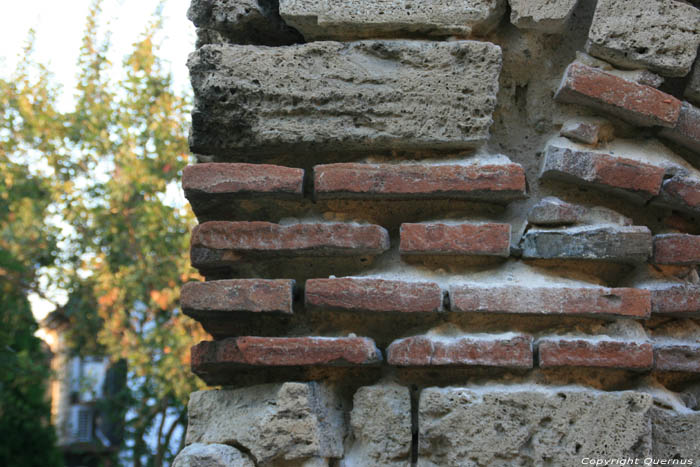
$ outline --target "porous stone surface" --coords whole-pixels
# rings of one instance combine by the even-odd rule
[[[616,458],[648,456],[651,452],[651,428],[649,420],[652,399],[651,395],[635,392],[616,392],[606,393],[589,390],[580,390],[521,387],[517,389],[502,387],[461,388],[457,387],[427,388],[420,393],[418,424],[419,429],[418,466],[424,467],[540,465],[580,465],[582,458]]]
[[[700,10],[688,4],[674,0],[599,0],[597,4],[586,47],[589,53],[624,68],[647,68],[664,76],[679,77],[687,75],[694,61],[700,42]]]
[[[185,444],[203,443],[229,444],[245,449],[257,466],[271,466],[278,461],[300,460],[313,457],[338,458],[343,456],[343,439],[346,433],[341,402],[331,387],[317,383],[285,383],[253,386],[234,390],[216,390],[198,391],[191,394],[188,406],[188,426]]]
[[[254,463],[248,456],[237,449],[231,446],[223,444],[213,444],[193,443],[186,447],[178,454],[173,463],[173,467],[255,467]]]
[[[411,400],[408,388],[394,384],[379,384],[359,388],[353,398],[353,407],[350,413],[350,427],[351,443],[343,459],[340,463],[341,467],[371,466],[384,467],[408,467],[411,463],[412,430],[411,413]]]
[[[512,24],[521,29],[533,29],[544,33],[553,34],[563,32],[578,0],[509,0],[511,11],[510,19]]]
[[[192,0],[187,16],[197,27],[197,46],[214,43],[257,44],[272,46],[291,44],[304,41],[300,34],[285,24],[279,15],[276,0]]]
[[[474,147],[488,138],[496,96],[501,65],[501,48],[488,42],[466,41],[441,42],[401,41],[361,41],[351,43],[321,42],[278,48],[214,45],[202,46],[190,56],[188,63],[195,96],[190,143],[192,151],[227,159],[232,152],[240,156],[277,155],[280,151],[302,153],[310,150],[355,151],[399,149],[416,150],[423,148],[450,150]]]
[[[700,416],[700,412],[688,409],[680,413],[676,411],[654,406],[650,412],[652,423],[653,449],[652,454],[654,458],[661,459],[696,460],[700,457]]]
[[[350,2],[343,0],[279,0],[279,12],[284,20],[303,34],[307,41],[318,40],[353,40],[371,38],[394,37],[394,38],[423,36],[428,37],[465,36],[487,33],[497,25],[505,10],[505,0],[433,0],[429,2],[414,2],[410,0],[355,0]]]

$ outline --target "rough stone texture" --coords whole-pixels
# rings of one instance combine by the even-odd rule
[[[302,38],[300,34],[286,25],[279,16],[276,0],[192,0],[187,16],[197,27],[197,47],[205,44],[227,42],[238,44],[259,44],[273,46],[290,44],[301,42]]]
[[[683,102],[678,121],[675,127],[671,128],[664,128],[659,134],[697,153],[700,153],[700,109],[686,102]]]
[[[700,373],[700,343],[696,342],[679,341],[671,341],[667,340],[659,341],[654,341],[654,368],[658,370],[667,371],[676,371],[696,373]]]
[[[528,223],[544,226],[563,226],[577,224],[598,224],[605,223],[621,225],[631,225],[633,220],[610,209],[597,206],[590,208],[565,202],[555,197],[545,197],[538,202],[528,213]]]
[[[651,342],[641,342],[621,340],[597,340],[593,338],[570,338],[555,337],[539,339],[537,343],[538,349],[538,358],[539,366],[545,368],[563,366],[618,368],[641,370],[651,369],[653,362],[653,351]]]
[[[443,224],[439,223],[431,224],[417,224],[405,223],[401,225],[400,238],[400,253],[406,255],[479,255],[508,257],[510,252],[510,236],[511,228],[510,224]]]
[[[606,142],[614,139],[614,126],[608,121],[604,119],[594,118],[579,118],[571,120],[567,120],[563,125],[560,131],[561,135],[585,144],[596,145],[600,142]]]
[[[589,53],[624,68],[647,68],[664,76],[681,77],[688,74],[695,58],[700,42],[700,11],[696,8],[676,0],[598,0],[586,47]]]
[[[488,42],[464,41],[442,42],[398,41],[361,41],[349,43],[322,42],[279,48],[210,45],[202,47],[190,56],[188,63],[195,95],[190,144],[192,151],[227,158],[232,153],[242,156],[276,155],[281,152],[307,154],[311,150],[336,152],[399,149],[411,150],[428,149],[450,150],[475,147],[488,138],[496,96],[501,65],[501,48]]]
[[[512,24],[521,29],[533,29],[544,33],[553,34],[563,32],[578,0],[509,0],[511,11],[510,19]]]
[[[651,449],[649,411],[652,406],[651,395],[635,392],[616,392],[606,393],[594,391],[540,388],[504,389],[496,387],[485,387],[476,389],[448,387],[424,389],[420,396],[418,422],[419,430],[418,467],[461,467],[465,465],[483,467],[501,467],[517,465],[538,465],[569,466],[580,465],[583,457],[604,459],[648,456]]]
[[[555,100],[565,103],[581,105],[593,108],[618,117],[630,123],[640,126],[657,126],[671,127],[675,126],[678,120],[681,106],[681,102],[677,99],[652,87],[643,85],[623,79],[614,75],[580,63],[573,63],[566,69],[559,88],[556,93]]]
[[[382,312],[436,312],[442,310],[442,291],[436,283],[428,282],[409,282],[368,278],[333,278],[329,279],[311,279],[306,282],[305,293],[305,302],[308,307],[315,307],[336,310]]]
[[[541,172],[541,178],[560,180],[593,186],[600,189],[627,194],[646,200],[659,193],[665,172],[664,168],[648,164],[638,161],[601,152],[589,151],[568,147],[553,142],[547,145],[544,162]]]
[[[532,337],[528,335],[516,334],[507,334],[503,335],[464,335],[458,336],[424,335],[408,337],[394,341],[387,349],[387,362],[391,365],[406,367],[419,366],[480,366],[522,368],[532,368],[533,362]]]
[[[569,259],[604,260],[625,263],[644,263],[651,256],[652,248],[652,240],[651,233],[647,227],[641,226],[584,226],[565,229],[554,229],[550,230],[532,229],[525,233],[522,240],[523,258],[555,259],[553,258]]]
[[[222,280],[203,282],[191,282],[184,284],[181,293],[180,303],[184,312],[190,316],[199,312],[276,312],[290,314],[294,312],[292,308],[294,280],[239,279],[237,280]]]
[[[429,2],[415,2],[408,0],[383,0],[355,1],[349,2],[345,0],[280,0],[279,9],[281,15],[287,23],[300,31],[308,41],[317,40],[353,40],[371,38],[393,37],[395,38],[424,36],[437,38],[455,35],[465,37],[473,34],[484,34],[497,25],[505,10],[505,0],[433,0]]]
[[[191,240],[191,259],[193,266],[206,268],[219,266],[240,260],[239,254],[244,253],[263,254],[267,253],[283,256],[310,256],[379,254],[389,248],[389,239],[387,231],[380,226],[333,223],[309,223],[282,225],[266,222],[237,222],[213,221],[200,224],[193,229]]]
[[[345,434],[342,405],[331,387],[316,383],[285,383],[254,386],[242,389],[198,391],[191,394],[188,409],[188,426],[185,444],[202,443],[217,443],[239,446],[247,451],[259,467],[272,465],[276,461],[302,459],[313,457],[341,457],[343,453],[343,438]]]
[[[391,199],[422,198],[438,199],[439,198],[484,200],[494,202],[505,202],[525,197],[526,183],[524,169],[518,164],[500,164],[478,163],[467,165],[377,164],[363,164],[343,163],[318,166],[314,167],[314,185],[315,195],[319,198],[387,198]]]
[[[697,56],[695,64],[692,70],[691,76],[686,86],[684,97],[696,105],[700,106],[700,56]]]
[[[663,234],[654,236],[653,242],[654,250],[652,261],[657,264],[665,264],[688,265],[700,264],[700,235],[678,234]]]
[[[232,446],[221,444],[210,444],[194,443],[186,447],[178,454],[173,463],[173,467],[255,467],[254,463],[248,456]]]
[[[449,290],[451,310],[459,312],[474,312],[542,314],[581,315],[599,316],[603,315],[647,318],[651,313],[650,291],[631,288],[610,288],[598,287],[580,288],[552,286],[548,287],[505,285],[501,286],[470,284],[452,286]]]
[[[663,183],[659,198],[655,200],[655,203],[667,206],[677,210],[693,213],[700,213],[700,178],[678,174],[667,180]]]
[[[688,411],[681,413],[654,406],[651,411],[653,447],[652,456],[657,459],[668,459],[691,460],[695,463],[700,457],[700,412],[694,412]]]
[[[353,408],[350,414],[350,422],[352,443],[340,464],[341,467],[371,466],[384,467],[408,467],[411,463],[412,428],[411,423],[411,400],[408,388],[393,384],[379,384],[359,388],[353,398]]]
[[[666,314],[691,315],[700,314],[700,284],[667,283],[663,284],[655,284],[647,286],[651,294],[652,313],[657,314]]]

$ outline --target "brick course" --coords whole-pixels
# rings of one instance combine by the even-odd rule
[[[471,256],[478,255],[508,257],[510,249],[510,232],[511,226],[507,224],[445,224],[439,223],[421,224],[403,223],[401,227],[400,253],[406,255],[462,255]]]
[[[637,342],[621,340],[603,340],[597,341],[592,339],[578,338],[543,338],[537,341],[539,366],[544,368],[564,366],[587,367],[615,368],[643,370],[652,368],[653,356],[652,345],[648,342]]]

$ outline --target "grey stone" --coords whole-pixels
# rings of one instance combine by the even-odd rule
[[[696,59],[695,63],[692,70],[690,78],[686,86],[684,95],[688,100],[696,105],[700,106],[700,54]]]
[[[242,389],[198,391],[191,394],[188,409],[188,426],[185,444],[202,443],[213,443],[228,444],[241,447],[250,455],[259,467],[283,460],[287,461],[315,457],[343,457],[342,443],[345,432],[341,402],[329,387],[317,383],[286,383],[254,386]]]
[[[650,257],[652,250],[652,239],[650,230],[644,226],[599,226],[593,225],[550,230],[538,229],[532,229],[524,234],[522,244],[523,258],[604,260],[625,263],[644,263]]]
[[[509,0],[511,8],[511,14],[510,19],[512,24],[521,29],[532,29],[551,34],[563,32],[566,25],[578,1],[579,0]]]
[[[564,123],[560,131],[561,135],[582,143],[596,145],[600,142],[607,142],[614,139],[614,127],[608,120],[597,118],[587,118],[581,117],[576,119],[568,120]]]
[[[350,415],[353,442],[341,463],[341,467],[367,466],[386,467],[408,467],[411,463],[411,447],[412,439],[411,416],[411,402],[408,388],[393,384],[382,384],[360,388],[355,394],[353,400],[353,408]]]
[[[653,446],[653,457],[659,459],[700,459],[700,412],[694,412],[689,409],[683,413],[656,407],[651,410]]]
[[[222,444],[210,444],[194,443],[184,448],[176,457],[173,463],[173,467],[255,467],[255,465],[249,457],[234,447]]]
[[[352,151],[441,149],[450,150],[475,147],[487,140],[495,106],[501,62],[501,48],[491,43],[474,41],[428,42],[416,41],[362,41],[353,43],[321,42],[277,48],[248,46],[212,45],[202,46],[188,60],[195,97],[190,145],[193,151],[222,157],[297,154],[307,155],[313,151],[331,151],[335,153]]]
[[[503,390],[488,388],[473,389],[450,387],[446,388],[429,388],[421,392],[419,410],[419,428],[418,467],[455,467],[535,465],[569,466],[580,465],[583,457],[602,458],[647,457],[651,449],[651,430],[649,414],[653,399],[650,395],[636,392],[611,392],[533,389]]]
[[[274,46],[279,45],[285,45],[302,42],[303,38],[299,33],[286,25],[279,15],[276,1],[272,0],[193,0],[186,15],[197,27],[197,47],[207,44],[214,43],[257,44]]]
[[[505,11],[505,0],[433,0],[428,2],[404,0],[279,0],[279,12],[287,23],[300,31],[307,40],[350,40],[391,37],[395,38],[424,36],[429,37],[443,37],[455,35],[465,37],[475,34],[485,34],[496,26]]]
[[[690,70],[700,43],[700,10],[676,0],[598,0],[586,47],[589,53],[624,68],[647,68],[664,76],[677,77],[685,76]]]

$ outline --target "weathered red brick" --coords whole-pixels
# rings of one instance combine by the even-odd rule
[[[686,102],[683,102],[677,124],[672,128],[666,128],[661,131],[661,135],[695,152],[700,152],[700,109]]]
[[[700,373],[700,343],[679,341],[677,342],[654,342],[654,368],[658,370]]]
[[[663,234],[654,236],[653,241],[654,252],[652,262],[658,264],[691,265],[696,264],[700,264],[700,235],[680,234]]]
[[[592,67],[579,63],[573,63],[567,67],[555,98],[559,102],[582,105],[603,111],[616,116],[633,124],[641,126],[655,126],[674,127],[679,118],[681,103],[677,98],[651,87],[626,80]]]
[[[372,339],[361,337],[247,337],[234,337],[216,341],[203,341],[191,348],[191,362],[193,371],[197,373],[198,369],[213,365],[221,367],[274,367],[297,366],[346,366],[379,364],[383,358]]]
[[[544,163],[541,174],[541,178],[548,179],[557,179],[616,191],[621,190],[646,200],[659,193],[665,172],[664,168],[625,158],[615,156],[600,152],[581,150],[552,142],[546,148]]]
[[[378,254],[389,248],[389,238],[386,229],[376,225],[362,225],[338,223],[309,223],[282,225],[266,222],[235,222],[213,221],[202,223],[194,228],[191,239],[192,262],[196,266],[207,263],[211,251],[220,251],[235,259],[238,253],[249,253],[300,256],[351,255]]]
[[[544,368],[566,366],[595,367],[631,369],[651,369],[653,361],[653,350],[650,342],[640,342],[621,340],[598,340],[582,338],[556,338],[543,338],[538,341],[539,366]]]
[[[449,294],[452,311],[463,312],[484,312],[507,313],[540,314],[585,315],[596,316],[605,315],[644,318],[650,316],[650,291],[632,288],[576,287],[534,287],[507,285],[499,286],[477,285],[457,285],[450,288]]]
[[[667,314],[684,315],[684,316],[700,314],[700,285],[696,284],[674,283],[658,283],[653,285],[643,286],[648,288],[651,294],[652,313],[657,314]]]
[[[206,194],[258,195],[263,194],[298,197],[302,196],[304,169],[299,169],[267,164],[227,163],[201,163],[185,167],[183,174],[183,188],[187,197],[191,195]]]
[[[400,254],[443,255],[480,255],[509,257],[511,225],[507,224],[492,223],[488,224],[445,224],[439,223],[423,224],[403,223],[400,230]]]
[[[409,282],[368,278],[332,278],[330,279],[311,279],[306,282],[305,293],[305,301],[307,306],[353,311],[402,312],[432,312],[442,310],[442,291],[436,283],[428,282]]]
[[[508,201],[525,197],[526,186],[525,174],[521,165],[512,163],[460,165],[382,164],[340,163],[314,167],[314,185],[315,193],[318,198],[385,198],[389,199],[424,198],[443,198],[482,199],[490,201]]]
[[[659,199],[656,202],[680,211],[696,213],[700,212],[700,179],[694,177],[679,175],[675,175],[663,183]]]
[[[474,336],[466,336],[451,337],[424,335],[410,337],[394,341],[387,349],[387,360],[390,365],[399,366],[486,366],[520,368],[533,368],[532,336],[519,334],[515,335]]]
[[[292,310],[294,280],[237,279],[236,280],[220,280],[204,282],[190,282],[184,285],[181,292],[180,302],[184,312],[190,316],[198,312],[272,312],[291,314]]]

